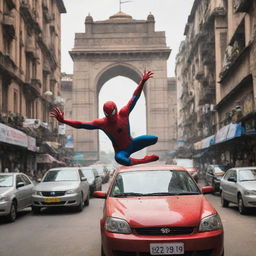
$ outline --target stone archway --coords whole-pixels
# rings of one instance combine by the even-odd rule
[[[165,36],[165,32],[155,32],[154,25],[154,17],[150,14],[146,20],[135,20],[130,16],[120,12],[115,15],[111,16],[109,20],[93,22],[92,16],[87,16],[85,21],[86,29],[86,33],[77,33],[75,37],[75,45],[70,54],[74,62],[73,88],[72,91],[72,119],[90,121],[98,118],[98,96],[100,89],[106,81],[119,75],[129,78],[138,84],[144,70],[152,70],[154,73],[154,79],[150,79],[147,83],[145,89],[147,125],[147,133],[158,136],[159,139],[157,144],[148,148],[148,153],[155,153],[164,156],[169,149],[169,126],[167,64],[167,60],[171,51],[166,45]],[[83,154],[86,163],[98,161],[99,145],[98,131],[73,130],[74,144],[75,151]]]

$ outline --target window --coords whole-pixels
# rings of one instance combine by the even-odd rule
[[[19,104],[18,99],[18,92],[15,88],[14,90],[13,97],[14,111],[14,113],[18,113],[18,102]]]
[[[29,179],[24,175],[22,175],[22,179],[24,180],[25,185],[30,185],[31,183]]]

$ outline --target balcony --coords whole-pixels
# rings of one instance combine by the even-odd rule
[[[206,103],[213,102],[215,98],[215,88],[210,88],[212,87],[208,88],[207,87],[205,88],[201,88],[200,92],[199,93],[199,105],[208,104]]]
[[[239,12],[247,12],[249,9],[250,4],[250,0],[233,0],[233,6],[236,13]]]
[[[0,67],[2,66],[4,70],[8,71],[9,73],[9,75],[14,75],[17,69],[17,67],[15,63],[10,56],[6,54],[7,55],[3,55],[0,51]]]
[[[41,85],[41,81],[38,79],[31,79],[31,88],[34,90],[35,94],[40,95]]]
[[[15,21],[14,17],[9,14],[5,13],[3,16],[3,20],[2,23],[5,30],[10,36],[10,37],[14,38],[15,36]]]
[[[38,17],[39,15],[35,9],[32,10],[32,9],[28,1],[29,0],[22,0],[22,1],[20,5],[20,12],[26,22],[32,25],[32,27],[37,31],[35,32],[40,33],[41,31],[40,25],[39,25],[38,21]]]

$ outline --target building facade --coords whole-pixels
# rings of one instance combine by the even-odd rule
[[[60,57],[61,14],[66,12],[65,7],[62,0],[2,0],[0,3],[0,123],[1,127],[0,138],[0,148],[1,152],[0,163],[0,171],[6,168],[13,171],[17,165],[21,171],[37,168],[39,163],[43,164],[42,158],[36,156],[40,153],[44,153],[42,144],[47,144],[50,149],[54,152],[54,148],[47,142],[56,142],[56,136],[58,129],[57,123],[50,119],[49,114],[53,106],[60,104],[60,80],[61,76],[60,61]],[[15,134],[15,140],[10,140],[11,134]],[[50,163],[52,159],[48,156],[47,161]]]
[[[177,59],[176,70],[178,93],[178,127],[181,128],[178,135],[180,139],[184,139],[185,143],[196,155],[210,162],[228,163],[232,166],[251,165],[255,163],[256,141],[254,136],[255,132],[255,92],[256,85],[255,74],[256,70],[255,61],[255,51],[256,43],[255,39],[256,23],[256,1],[232,0],[211,0],[209,1],[195,1],[185,29],[186,39],[181,45]]]

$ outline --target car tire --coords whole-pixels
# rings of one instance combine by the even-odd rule
[[[238,197],[238,207],[239,213],[243,215],[247,213],[247,209],[244,205],[244,204],[241,194],[239,194]]]
[[[32,206],[32,210],[33,214],[40,214],[41,208],[37,206]]]
[[[106,256],[103,249],[103,246],[101,246],[101,256]]]
[[[225,200],[222,192],[221,194],[221,203],[222,207],[228,207],[229,203],[226,199]]]
[[[81,196],[79,205],[75,207],[77,212],[82,212],[84,207],[84,202],[83,195],[81,192]]]
[[[11,207],[10,208],[10,212],[7,216],[8,223],[9,222],[14,222],[16,220],[17,214],[17,205],[16,201],[12,201]]]
[[[89,202],[90,198],[89,193],[88,193],[87,197],[84,203],[85,206],[89,206]]]

